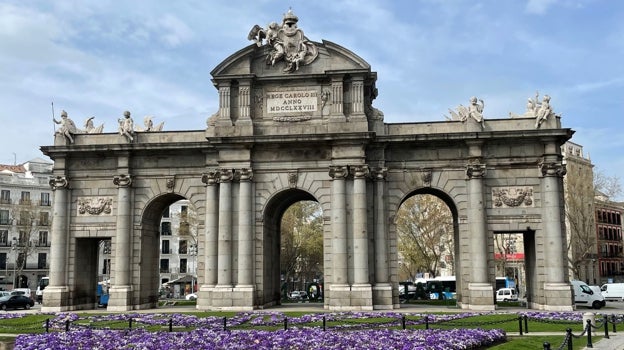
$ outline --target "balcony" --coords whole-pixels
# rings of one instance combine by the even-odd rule
[[[163,249],[165,248],[161,249],[161,254],[173,254],[173,250],[171,249]]]
[[[0,200],[0,204],[12,204],[12,200],[9,198],[1,198]]]

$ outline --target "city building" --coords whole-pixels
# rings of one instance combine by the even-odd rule
[[[160,256],[159,265],[160,281],[163,286],[164,296],[176,298],[197,291],[196,277],[197,263],[197,214],[187,200],[182,200],[174,203],[164,210],[160,225]]]
[[[41,278],[48,275],[49,266],[51,215],[51,209],[53,194],[49,184],[52,172],[53,163],[40,158],[36,158],[22,164],[16,165],[0,165],[0,288],[7,290],[15,288],[25,288],[36,289],[37,283]]]
[[[593,165],[588,155],[584,154],[582,146],[569,141],[562,146],[562,153],[566,166],[566,174],[564,178],[565,196],[565,218],[567,242],[567,252],[570,276],[570,280],[581,280],[592,285],[597,284],[598,272],[596,268],[597,250],[595,218],[595,197]]]
[[[592,259],[592,269],[598,268],[599,277],[598,281],[594,280],[594,284],[598,284],[620,282],[624,282],[624,244],[622,234],[622,214],[624,210],[622,203],[610,201],[608,197],[599,192],[596,192],[595,202],[596,214],[595,223],[596,221],[597,245],[597,259]]]

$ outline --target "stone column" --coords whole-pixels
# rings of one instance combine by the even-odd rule
[[[53,213],[50,250],[50,264],[49,285],[44,291],[42,311],[51,312],[65,311],[68,300],[68,282],[67,277],[68,245],[68,239],[69,235],[67,223],[69,214],[68,209],[69,198],[67,177],[62,176],[56,176],[48,182],[54,192]]]
[[[232,202],[231,198],[233,174],[232,169],[220,169],[219,199],[219,215],[218,254],[218,282],[217,286],[227,288],[232,286]]]
[[[117,311],[126,311],[132,309],[131,300],[132,285],[131,284],[131,268],[132,264],[131,257],[132,248],[131,205],[131,188],[132,180],[130,175],[122,174],[114,177],[113,182],[118,188],[117,205],[117,210],[116,233],[114,244],[114,259],[113,284],[110,289],[110,294],[108,310]]]
[[[476,283],[488,283],[487,254],[487,238],[485,226],[484,194],[483,191],[483,179],[486,173],[486,168],[485,164],[474,163],[467,166],[468,188],[469,205],[467,210],[470,238],[470,242],[472,261],[471,259],[472,277],[471,282]]]
[[[389,282],[387,247],[386,222],[384,194],[385,184],[385,179],[387,175],[387,167],[374,169],[372,172],[372,176],[375,183],[375,239],[375,284],[388,284]]]
[[[345,186],[346,178],[348,174],[348,168],[345,166],[330,166],[329,174],[332,178],[331,208],[332,214],[332,248],[333,254],[332,258],[333,268],[333,279],[331,288],[342,286],[348,286],[348,266],[347,243],[347,234]]]
[[[369,168],[366,165],[362,166],[353,166],[351,170],[354,177],[353,198],[353,234],[354,256],[354,274],[353,279],[354,285],[370,285],[369,276],[368,253],[368,238],[367,211],[366,178],[369,173]]]
[[[572,302],[573,295],[570,285],[565,282],[568,274],[564,249],[565,239],[565,233],[563,229],[562,215],[563,197],[561,191],[562,186],[561,181],[566,172],[566,168],[561,162],[561,157],[556,152],[556,145],[550,143],[547,147],[547,154],[540,165],[540,169],[542,176],[542,221],[544,240],[544,256],[543,269],[546,279],[543,290],[546,310],[559,311],[570,311],[574,309]]]
[[[206,191],[205,189],[206,199],[205,226],[205,246],[204,253],[205,279],[201,289],[206,291],[213,287],[217,284],[217,257],[218,227],[219,223],[218,210],[218,190],[217,185],[219,177],[218,171],[213,171],[202,175],[202,182],[206,184]]]
[[[466,173],[468,180],[467,186],[468,194],[468,210],[467,208],[469,242],[471,261],[470,267],[472,272],[470,281],[468,285],[470,297],[468,307],[475,310],[493,310],[494,306],[493,295],[494,291],[492,285],[489,281],[488,269],[487,260],[488,262],[487,236],[485,216],[484,187],[483,180],[486,174],[486,165],[481,163],[479,158],[473,158],[471,164],[467,165]],[[480,157],[480,145],[471,145],[471,149],[476,148]]]
[[[337,76],[332,76],[331,85],[331,91],[330,96],[331,100],[330,111],[330,121],[335,122],[341,122],[346,121],[343,109],[344,98],[343,97],[343,78],[342,74]]]
[[[239,171],[240,184],[239,195],[239,222],[238,226],[239,232],[238,263],[238,276],[237,287],[252,287],[253,283],[253,272],[254,254],[252,224],[252,181],[253,174],[252,169],[244,168]]]

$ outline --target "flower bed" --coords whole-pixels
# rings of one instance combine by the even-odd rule
[[[15,349],[137,349],[172,349],[176,348],[189,349],[365,349],[477,349],[505,340],[505,333],[499,330],[463,329],[441,330],[377,330],[355,331],[325,331],[318,329],[294,329],[274,331],[245,330],[235,331],[217,331],[206,329],[198,329],[188,332],[148,332],[142,329],[119,331],[85,329],[67,332],[58,332],[35,335],[21,335],[16,340]]]

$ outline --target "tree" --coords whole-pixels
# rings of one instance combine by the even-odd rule
[[[614,198],[619,197],[622,193],[622,189],[620,180],[618,176],[609,176],[605,174],[602,170],[596,170],[593,174],[593,181],[595,190],[600,192],[604,194],[610,198]]]
[[[17,276],[21,276],[23,271],[26,267],[28,258],[37,250],[37,246],[39,230],[40,226],[46,226],[50,224],[49,212],[45,211],[41,211],[38,205],[29,199],[22,199],[11,207],[10,211],[17,230],[18,235],[13,237],[12,250],[15,255],[15,280],[14,282],[17,287],[26,287],[26,281],[21,280],[17,280]]]
[[[442,260],[451,265],[453,271],[453,254],[454,250],[453,233],[453,218],[448,206],[440,199],[432,195],[417,195],[409,198],[402,204],[396,216],[396,226],[397,224],[399,254],[402,261],[401,267],[408,276],[413,277],[418,272],[427,272],[433,277],[437,276]]]
[[[307,282],[311,282],[321,276],[323,257],[323,231],[322,227],[323,223],[322,214],[318,203],[311,201],[301,201],[292,205],[284,212],[281,222],[281,253],[280,266],[281,272],[287,282],[291,282],[299,281],[299,287],[306,287],[300,283]],[[293,289],[296,286],[290,285]]]

